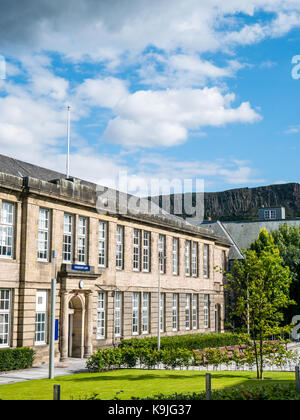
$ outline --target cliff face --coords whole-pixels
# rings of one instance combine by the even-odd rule
[[[252,220],[258,218],[258,209],[261,207],[267,207],[282,206],[286,208],[286,217],[291,218],[300,217],[300,184],[296,183],[284,184],[252,188],[243,188],[214,193],[204,193],[204,211],[205,219],[211,218],[213,220]],[[182,199],[182,195],[170,195],[171,213],[174,202]],[[203,194],[193,194],[193,205],[195,206],[196,200],[203,198]],[[162,206],[162,199],[155,196],[154,201]],[[182,217],[186,217],[184,213]]]

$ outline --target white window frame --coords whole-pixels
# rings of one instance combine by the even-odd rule
[[[197,294],[193,294],[192,299],[192,326],[193,330],[197,330],[198,328],[198,296]]]
[[[140,293],[138,292],[134,292],[132,296],[132,336],[139,335],[140,331],[140,324],[139,326],[140,318]]]
[[[178,331],[178,313],[179,299],[179,295],[175,293],[174,292],[172,299],[172,330],[175,331],[173,332]]]
[[[189,293],[190,294],[186,294],[185,314],[185,322],[186,330],[189,331],[191,330],[191,294]]]
[[[98,340],[102,340],[106,338],[106,292],[100,292],[98,293],[97,304],[97,326],[96,339]]]
[[[116,232],[116,269],[119,270],[123,270],[124,266],[124,227],[120,225],[117,225]]]
[[[122,315],[123,299],[122,292],[115,292],[115,308],[114,325],[114,329],[115,337],[120,337],[122,332]]]
[[[204,296],[204,327],[205,329],[209,329],[210,327],[210,295],[206,294]]]
[[[149,311],[150,307],[150,293],[148,292],[143,292],[142,299],[142,334],[149,334],[150,330],[150,315]]]
[[[133,236],[133,271],[140,271],[141,259],[141,230],[137,229],[134,229]]]
[[[145,272],[149,273],[150,272],[150,268],[151,250],[151,233],[148,231],[144,231],[143,234],[143,272]]]
[[[177,238],[173,238],[172,258],[172,265],[173,275],[178,276],[179,272],[179,263],[178,265],[179,257],[179,239]]]
[[[194,277],[198,277],[198,243],[196,242],[192,242],[192,276]]]
[[[159,266],[160,275],[161,274],[165,274],[166,272],[166,263],[165,252],[166,236],[162,234],[159,234],[158,247]]]
[[[78,220],[77,239],[77,260],[79,264],[83,264],[86,265],[87,263],[87,259],[88,237],[88,219],[85,217],[79,216]]]
[[[73,261],[73,257],[74,235],[74,215],[73,215],[66,213],[64,214],[63,229],[63,253],[62,260],[63,258],[63,263],[67,264],[71,264]],[[64,257],[68,256],[68,258]]]
[[[0,337],[2,344],[0,341],[0,348],[10,348],[11,330],[11,310],[12,294],[11,290],[7,289],[0,289],[0,319],[1,323],[0,324]]]
[[[98,228],[98,266],[102,268],[106,268],[107,266],[107,246],[108,240],[107,242],[108,223],[103,221],[99,221]]]
[[[191,276],[191,242],[190,240],[186,240],[185,245],[185,275],[189,277]]]
[[[49,209],[41,208],[39,209],[38,232],[38,250],[37,255],[38,261],[47,262],[49,261],[50,235],[51,213]],[[40,255],[44,254],[44,256]]]
[[[47,345],[48,323],[48,318],[47,314],[48,308],[48,292],[45,290],[37,290],[36,295],[36,308],[35,331],[35,346]],[[41,328],[38,327],[41,326]]]
[[[208,244],[204,244],[203,253],[203,269],[204,277],[205,279],[209,279],[210,275],[210,247]]]
[[[15,218],[15,204],[7,201],[2,201],[1,208],[1,213],[0,236],[0,258],[7,259],[13,259],[14,252]]]
[[[161,293],[160,296],[160,332],[163,333],[165,332],[165,293]]]

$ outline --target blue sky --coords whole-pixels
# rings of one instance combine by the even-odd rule
[[[292,57],[300,54],[300,5],[298,1],[261,0],[229,1],[211,0],[152,0],[101,0],[69,1],[27,0],[25,8],[23,2],[3,0],[0,22],[0,54],[6,59],[6,78],[0,81],[0,153],[61,171],[65,171],[66,129],[66,108],[69,103],[72,108],[72,131],[71,172],[75,176],[110,185],[120,172],[127,172],[131,191],[144,195],[144,182],[152,179],[197,178],[204,179],[206,191],[219,191],[227,189],[299,181],[298,162],[300,127],[300,111],[298,103],[300,81],[292,78]]]

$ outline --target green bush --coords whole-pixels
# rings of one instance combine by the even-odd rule
[[[207,348],[214,348],[226,346],[230,346],[249,343],[249,337],[245,334],[223,333],[214,333],[210,334],[195,334],[171,336],[161,338],[161,350],[170,349],[168,350],[182,348],[190,350],[199,350]],[[122,348],[126,347],[141,348],[146,348],[157,349],[157,337],[152,338],[146,338],[142,339],[136,338],[122,341],[119,347]]]
[[[26,347],[22,348],[8,349],[0,349],[0,372],[24,369],[31,367],[33,365],[35,352],[34,350]]]
[[[240,386],[219,390],[212,391],[212,400],[300,400],[300,394],[297,394],[295,385],[265,384],[267,385]],[[206,395],[205,391],[200,393],[193,393],[181,394],[177,393],[170,395],[164,395],[162,394],[143,398],[143,400],[165,400],[206,400]],[[133,400],[139,400],[139,398],[133,398]]]

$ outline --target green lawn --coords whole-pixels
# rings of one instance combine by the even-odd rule
[[[118,395],[120,399],[130,399],[131,396],[140,397],[150,396],[161,393],[168,394],[176,392],[192,392],[203,391],[205,388],[205,372],[189,371],[173,371],[122,370],[109,372],[93,374],[87,373],[56,378],[55,380],[40,380],[0,386],[0,399],[5,400],[47,400],[52,399],[53,391],[53,384],[61,384],[62,399],[77,399],[97,393],[101,399],[108,400],[112,399],[119,391],[125,391]],[[255,380],[255,372],[212,372],[212,385],[214,389],[228,387],[236,385],[250,385],[263,382]],[[294,381],[294,373],[271,372],[273,373],[266,373],[264,383],[272,383],[276,382],[285,383],[290,383]]]

